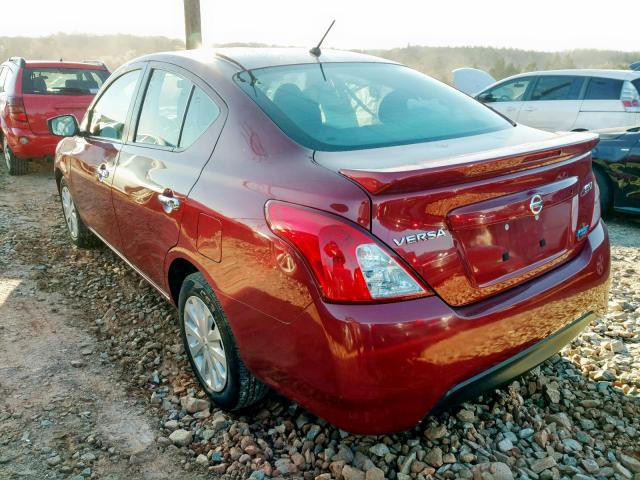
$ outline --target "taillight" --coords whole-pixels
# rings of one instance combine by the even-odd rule
[[[7,103],[8,113],[10,118],[13,122],[18,123],[28,124],[28,120],[22,97],[18,96],[9,96],[7,99]]]
[[[273,232],[296,248],[308,263],[325,299],[337,302],[365,302],[413,298],[433,294],[402,263],[399,259],[360,227],[336,216],[313,209],[276,201],[269,201],[266,208],[266,215],[269,226]]]
[[[638,92],[635,86],[629,81],[625,81],[621,93],[621,97],[620,99],[623,105],[624,110],[628,112],[640,112],[640,97]]]

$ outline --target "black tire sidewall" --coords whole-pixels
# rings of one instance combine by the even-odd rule
[[[19,159],[12,151],[7,138],[3,135],[2,147],[3,163],[8,169],[8,173],[13,176],[22,175],[27,173],[28,164],[26,160]],[[8,151],[9,155],[8,164],[7,166],[7,160],[5,156]]]
[[[186,354],[193,371],[200,385],[214,402],[219,406],[225,409],[232,410],[237,406],[240,388],[240,381],[239,377],[240,363],[232,333],[220,305],[211,288],[200,273],[189,275],[184,281],[180,292],[178,308],[179,312],[179,323],[181,336]],[[187,299],[192,296],[196,296],[204,302],[213,315],[221,335],[227,361],[227,381],[223,391],[215,392],[208,387],[199,372],[190,353],[187,342],[184,321],[184,307]]]
[[[7,168],[9,175],[15,175],[15,170],[16,166],[15,157],[8,143],[6,136],[3,136],[2,149],[3,147],[3,163]],[[9,159],[6,158],[7,152],[9,156]]]

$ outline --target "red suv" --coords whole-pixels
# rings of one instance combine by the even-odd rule
[[[106,66],[100,62],[25,61],[22,57],[12,57],[0,66],[0,137],[5,161],[10,174],[17,175],[27,173],[27,159],[48,157],[52,158],[59,139],[49,133],[47,125],[47,118],[65,113],[74,115],[80,119],[96,93],[109,75]]]
[[[51,130],[62,137],[55,159],[55,173],[70,237],[81,248],[104,241],[178,308],[184,347],[201,386],[221,408],[238,409],[259,400],[269,385],[342,428],[357,433],[380,433],[410,428],[430,411],[502,384],[545,360],[578,334],[593,318],[607,311],[610,242],[598,208],[598,190],[591,167],[591,151],[598,139],[593,133],[553,134],[513,123],[468,96],[407,67],[374,57],[349,52],[323,51],[318,57],[300,49],[222,49],[155,54],[132,61],[116,71],[102,88],[79,127],[71,115],[50,119]]]

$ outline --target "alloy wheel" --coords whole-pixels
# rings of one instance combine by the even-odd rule
[[[64,185],[61,190],[61,195],[63,210],[65,218],[69,231],[71,235],[74,239],[78,238],[79,231],[78,227],[78,223],[77,212],[70,192],[67,186]]]
[[[226,355],[221,335],[213,314],[207,305],[198,296],[191,296],[185,301],[184,312],[184,329],[190,354],[201,378],[212,391],[219,392],[226,387],[228,372]]]

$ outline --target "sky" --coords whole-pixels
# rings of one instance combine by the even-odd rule
[[[207,45],[234,42],[256,42],[276,45],[299,46],[312,46],[318,41],[331,21],[336,18],[336,24],[325,42],[325,46],[348,49],[392,48],[413,45],[446,46],[488,46],[550,51],[589,48],[631,51],[640,49],[635,22],[637,3],[630,0],[610,0],[605,3],[570,0],[537,0],[533,3],[513,0],[441,0],[437,1],[377,0],[201,0],[203,43]],[[1,16],[12,21],[3,21],[0,36],[41,36],[59,32],[74,33],[161,35],[176,38],[184,38],[183,0],[110,0],[106,3],[87,0],[66,0],[62,2],[47,0],[2,0]]]

